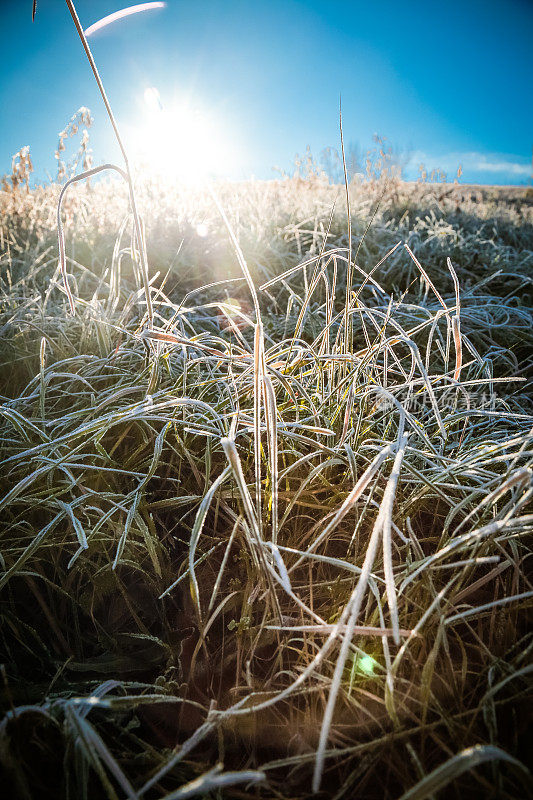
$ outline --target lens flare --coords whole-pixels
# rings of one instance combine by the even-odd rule
[[[358,659],[357,664],[357,668],[366,675],[370,676],[374,674],[375,661],[372,657],[368,655],[364,655]]]
[[[166,2],[147,2],[145,3],[137,4],[120,10],[106,16],[87,28],[84,32],[88,39],[91,35],[113,23],[131,15],[150,10],[165,8],[166,6]]]

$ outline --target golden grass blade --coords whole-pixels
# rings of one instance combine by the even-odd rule
[[[190,538],[188,553],[190,584],[190,590],[194,605],[198,615],[198,618],[201,622],[202,616],[198,584],[195,571],[195,556],[196,550],[210,506],[216,493],[228,477],[231,468],[228,465],[213,483],[203,498],[197,513]]]
[[[337,659],[325,711],[322,721],[319,742],[317,747],[313,777],[313,792],[319,792],[324,767],[325,753],[338,694],[341,687],[341,681],[353,633],[366,591],[384,526],[390,527],[391,521],[392,509],[407,439],[402,426],[393,467],[387,483],[384,496],[368,543],[358,582],[345,608],[348,619],[340,650]],[[396,614],[393,618],[394,639],[399,642],[399,630]],[[395,594],[393,589],[392,594],[394,611],[395,609],[394,600]],[[391,597],[389,597],[389,607],[391,603]]]

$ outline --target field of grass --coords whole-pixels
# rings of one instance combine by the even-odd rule
[[[58,184],[27,191],[23,183],[0,192],[1,466],[0,599],[3,720],[0,724],[0,761],[6,797],[56,799],[305,798],[318,791],[324,797],[386,800],[434,798],[524,798],[532,793],[527,734],[533,669],[531,551],[533,520],[533,207],[530,189],[402,183],[388,178],[350,185],[348,218],[345,190],[316,178],[215,185],[213,193],[140,181],[137,200],[144,230],[154,316],[149,320],[125,187],[113,179],[68,188],[62,207],[67,269],[77,314],[70,316],[57,251]]]

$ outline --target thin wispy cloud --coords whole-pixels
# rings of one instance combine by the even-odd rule
[[[481,159],[474,165],[476,169],[497,173],[509,173],[515,175],[521,175],[528,176],[531,172],[531,165],[508,161],[492,161]]]
[[[433,154],[418,150],[412,153],[409,161],[408,168],[413,169],[424,163],[426,170],[439,169],[451,174],[457,172],[458,168],[462,167],[463,175],[467,177],[469,173],[489,173],[495,176],[511,176],[516,179],[521,178],[526,179],[532,175],[532,166],[531,161],[517,160],[505,155],[494,153],[482,153],[473,151],[465,152],[458,151],[440,154]]]

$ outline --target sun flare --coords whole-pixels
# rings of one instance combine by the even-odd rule
[[[169,107],[163,105],[159,92],[155,87],[145,88],[142,105],[142,121],[130,131],[131,149],[137,163],[144,169],[170,179],[179,179],[188,183],[201,182],[222,170],[226,171],[229,165],[234,163],[234,153],[223,128],[211,115],[185,101],[176,103]]]

